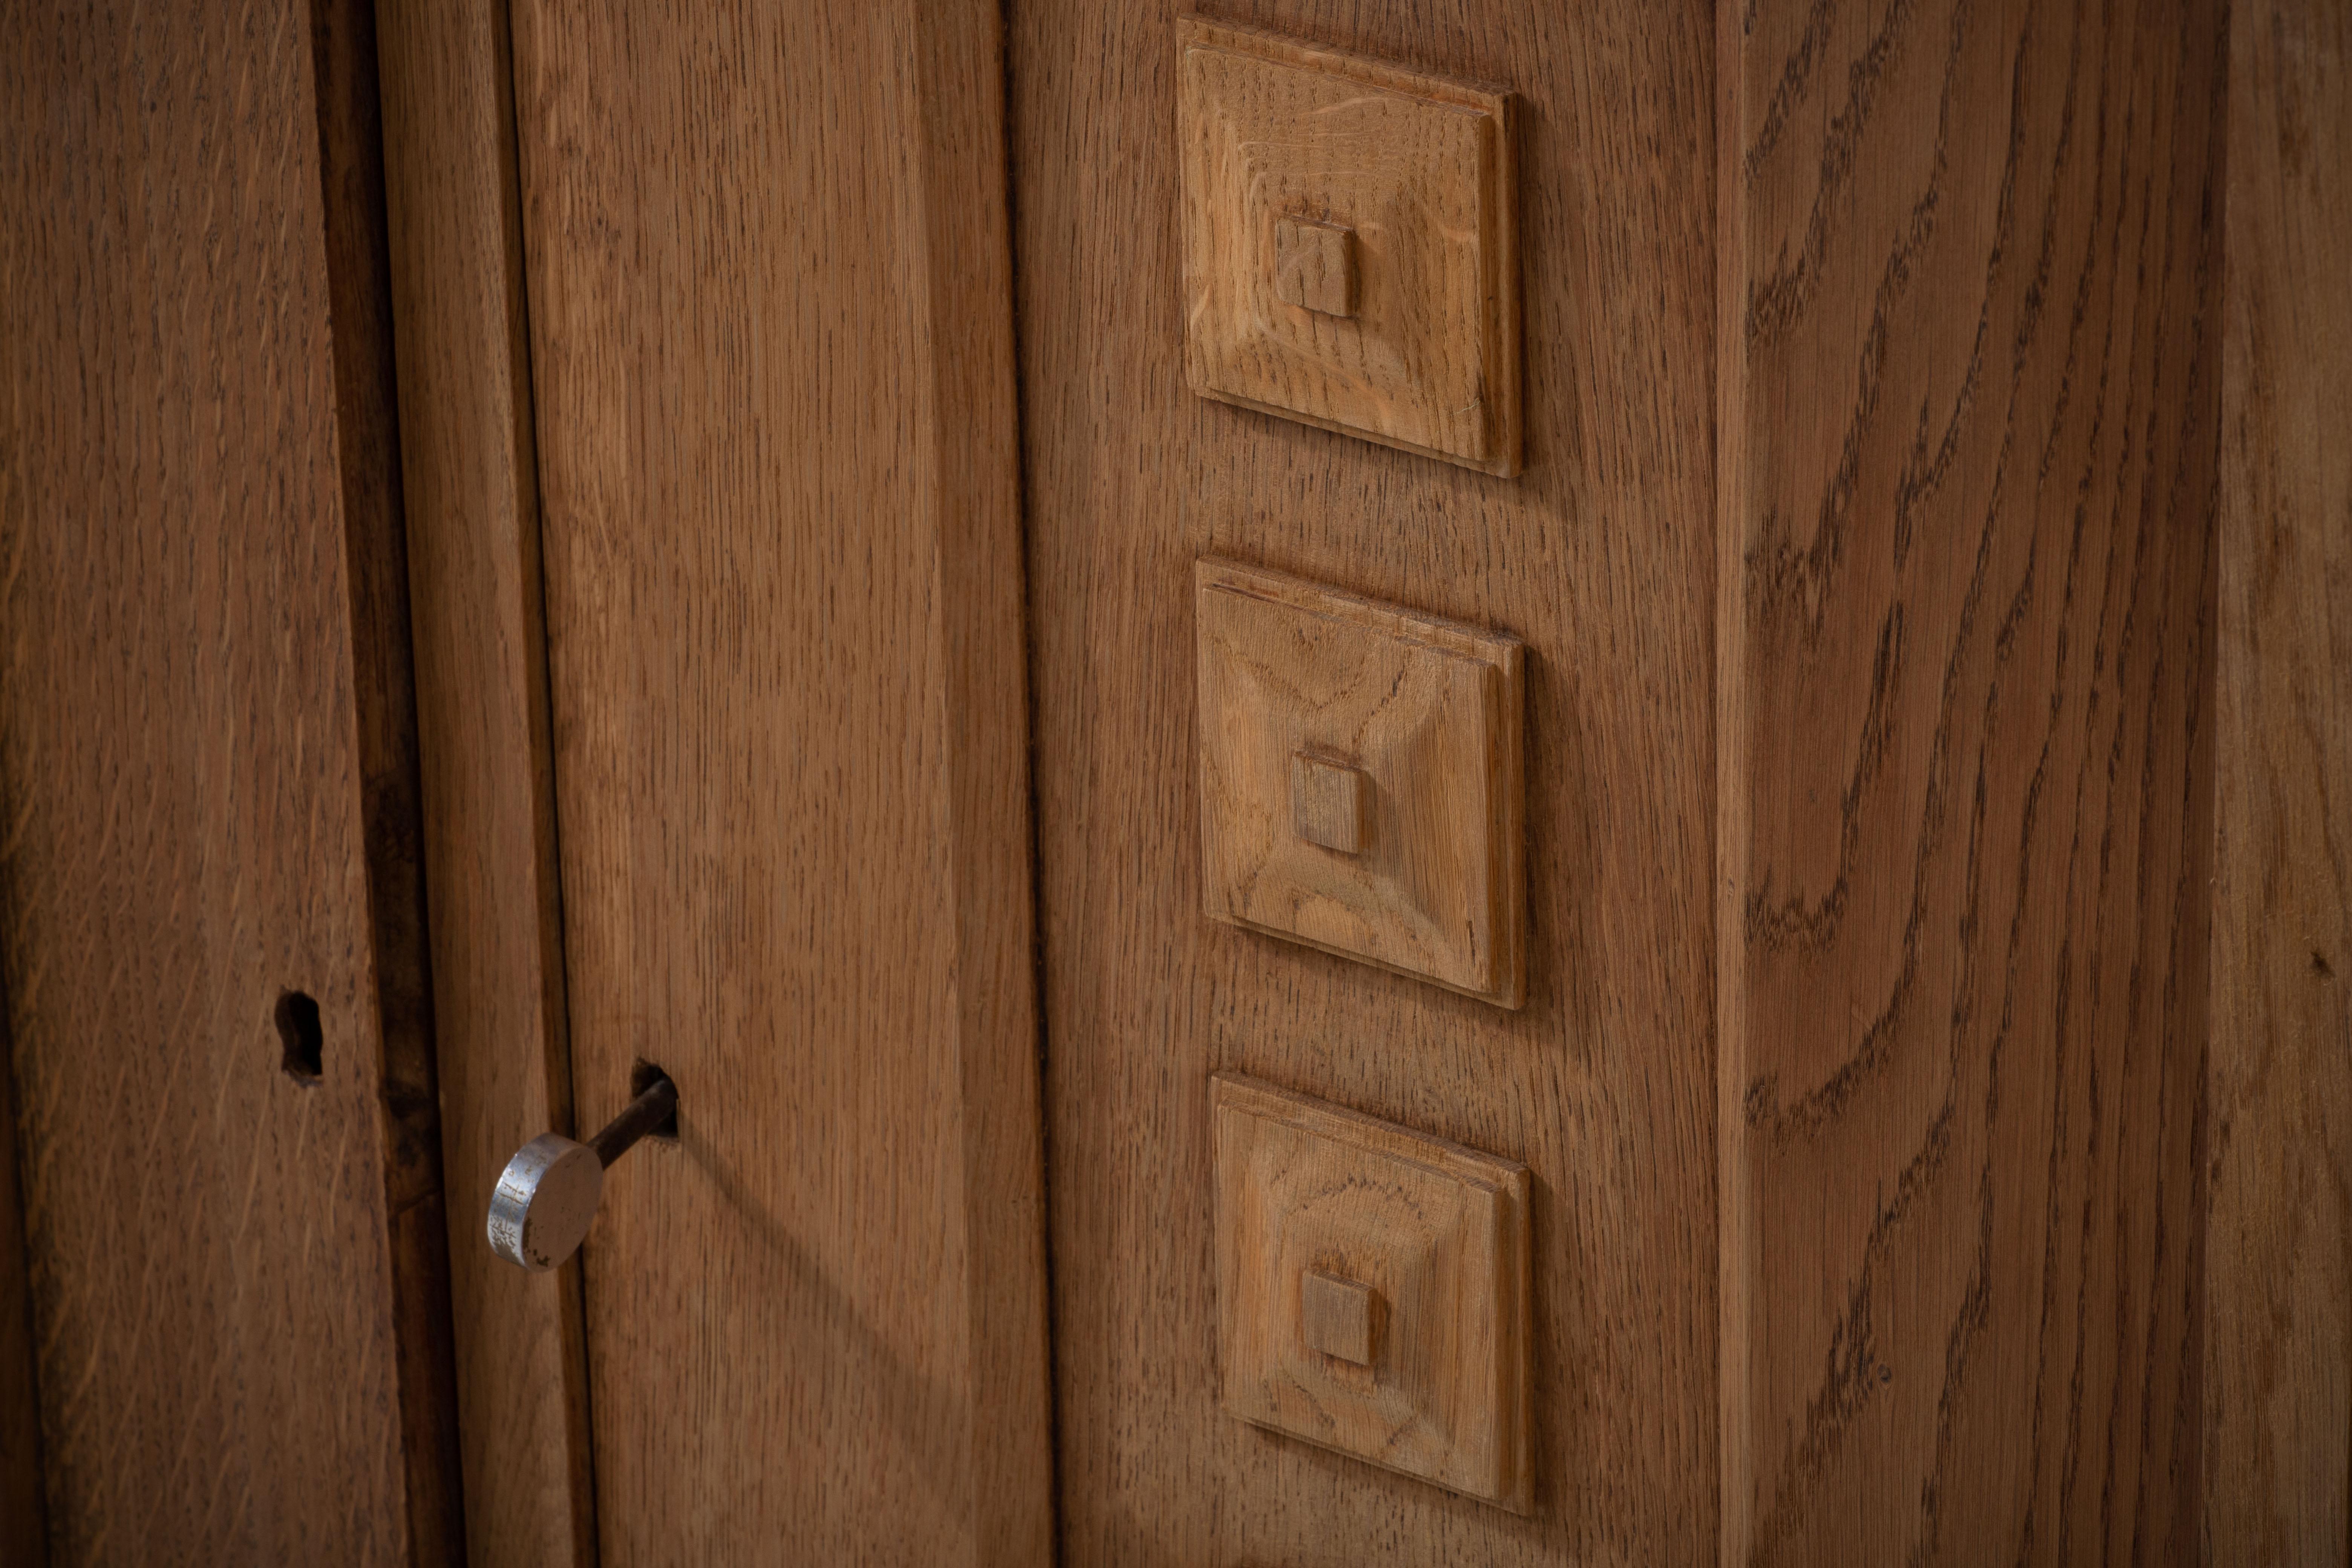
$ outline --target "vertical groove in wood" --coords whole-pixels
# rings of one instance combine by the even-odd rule
[[[561,945],[534,444],[528,362],[508,14],[503,0],[434,0],[380,11],[387,175],[425,816],[422,855],[430,900],[448,1203],[446,1222],[457,1331],[457,1396],[472,1558],[478,1564],[579,1565],[596,1560],[578,1267],[531,1278],[493,1258],[481,1235],[488,1195],[508,1155],[541,1131],[573,1131]]]
[[[1770,1],[1725,11],[1722,740],[1726,1563],[2184,1559],[2194,1552],[2201,1419],[2202,1131],[2212,784],[2213,524],[2219,432],[2222,8],[2217,3],[2012,5],[1918,0],[1853,8]]]
[[[2216,742],[2220,758],[2212,944],[2213,1005],[2204,1500],[2208,1562],[2341,1563],[2347,1550],[2347,1484],[2352,1484],[2352,16],[2326,0],[2239,0],[2231,34]]]
[[[39,1358],[49,1526],[61,1560],[436,1563],[457,1546],[435,1341],[433,1106],[408,823],[394,435],[385,390],[364,40],[336,5],[14,7],[0,21],[0,186],[8,214],[0,342],[7,389],[0,468],[11,474],[0,533],[0,925]],[[282,1069],[278,999],[299,990],[316,1001],[320,1072],[306,1084]]]
[[[440,1116],[424,898],[416,712],[398,433],[378,60],[373,0],[310,0],[335,408],[334,437],[343,517],[344,579],[352,631],[349,638],[375,1011],[380,1023],[386,1197],[391,1229],[395,1342],[413,1551],[419,1564],[464,1561],[463,1493],[453,1356],[448,1240],[444,1212]]]
[[[1715,529],[1714,713],[1716,758],[1713,887],[1716,1189],[1718,1281],[1717,1342],[1718,1561],[1727,1568],[1751,1560],[1756,1519],[1749,1388],[1754,1371],[1751,1304],[1760,1285],[1755,1190],[1738,1114],[1745,1089],[1745,947],[1740,936],[1750,842],[1746,662],[1742,612],[1746,544],[1739,489],[1748,469],[1748,357],[1745,321],[1743,181],[1738,176],[1744,142],[1743,6],[1718,0],[1715,7],[1714,137],[1716,224],[1714,375],[1715,479],[1711,520]]]
[[[931,595],[940,621],[954,975],[966,1258],[975,1564],[1016,1568],[1053,1562],[1055,1534],[1042,1117],[1030,815],[1028,680],[1005,129],[1005,58],[1001,6],[993,0],[901,0],[900,25],[915,44],[913,110],[921,158],[916,241],[928,294],[917,329],[933,361],[919,383],[917,426],[926,437],[922,499],[936,560]]]

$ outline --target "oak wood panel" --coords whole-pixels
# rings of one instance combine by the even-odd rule
[[[605,1560],[1038,1563],[1051,1552],[1042,1207],[1030,902],[1017,474],[998,15],[981,0],[846,7],[614,4],[522,5],[515,29],[525,239],[539,437],[567,984],[580,1124],[593,1127],[624,1103],[636,1060],[658,1064],[679,1087],[678,1142],[646,1143],[612,1172],[583,1256],[600,1544]]]
[[[441,0],[383,7],[381,47],[389,220],[425,820],[423,856],[431,909],[457,1390],[473,1561],[485,1564],[592,1563],[595,1558],[579,1270],[535,1279],[495,1258],[483,1237],[488,1196],[508,1156],[540,1131],[573,1130],[561,948],[536,472],[524,308],[509,17],[503,0]]]
[[[48,1528],[59,1561],[442,1562],[462,1554],[449,1435],[439,1172],[417,879],[405,623],[366,10],[329,2],[313,6],[14,9],[0,26],[0,181],[10,214],[0,344],[8,382],[8,509],[0,522],[0,925],[37,1322]],[[282,1071],[278,1004],[288,990],[316,997],[321,1072],[308,1085]]]
[[[2185,1561],[2194,1554],[2200,1461],[2200,1135],[2211,790],[2212,546],[2219,426],[2222,7],[2217,5],[1788,5],[1723,8],[1722,933],[1725,1562]]]
[[[2352,1012],[2345,993],[2352,947],[2352,18],[2340,5],[2259,0],[2236,5],[2231,25],[2215,744],[2219,756],[2213,930],[2204,1492],[2209,1562],[2342,1563],[2347,1552],[2347,1481],[2352,1479]]]
[[[1174,6],[1118,0],[1015,0],[1011,77],[1051,1133],[1057,1423],[1064,1561],[1070,1564],[1694,1562],[1715,1549],[1716,1481],[1712,822],[1712,33],[1708,6],[1676,3],[1220,5],[1220,16],[1515,90],[1521,100],[1520,247],[1525,293],[1526,471],[1506,479],[1197,397],[1184,386]],[[1517,636],[1527,644],[1528,1001],[1517,1014],[1202,916],[1192,585],[1195,559],[1214,552]],[[1533,1512],[1523,1519],[1239,1422],[1216,1408],[1209,1073],[1228,1067],[1531,1167]]]

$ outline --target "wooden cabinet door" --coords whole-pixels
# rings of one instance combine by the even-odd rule
[[[192,4],[163,13],[105,5],[0,9],[0,1562],[13,1568],[129,1563],[444,1564],[465,1553],[449,1354],[448,1230],[437,1136],[398,466],[367,3]]]
[[[1202,17],[1165,0],[402,0],[173,5],[13,7],[0,28],[0,1557],[17,1562],[1269,1563],[2343,1562],[2352,1513],[2352,1068],[2350,449],[2352,28],[2326,0],[1215,0]],[[630,1154],[577,1261],[530,1277],[490,1256],[481,1216],[499,1166],[534,1133],[593,1131],[657,1067],[683,1091],[677,1134]],[[1387,912],[1468,911],[1374,943],[1293,907],[1305,846],[1426,877]],[[1199,333],[1360,346],[1364,310],[1404,310],[1411,352],[1354,364],[1200,352]],[[1370,216],[1299,197],[1298,166],[1328,182],[1410,168],[1410,196]],[[1247,289],[1200,293],[1188,224],[1231,243],[1248,211]],[[1465,1416],[1442,1433],[1393,1418],[1402,1345]],[[1357,718],[1380,749],[1256,720],[1283,705]],[[1478,265],[1400,270],[1402,233]]]
[[[454,1095],[450,1164],[470,1203],[456,1288],[477,1560],[499,1563],[863,1561],[1029,1564],[1051,1555],[1042,1215],[1014,407],[998,20],[992,5],[520,5],[435,6],[387,20],[401,152],[391,177],[414,275],[411,460],[431,471],[416,518],[434,880]],[[532,1279],[488,1256],[478,1211],[507,1154],[551,1125],[585,1136],[624,1104],[644,1063],[679,1087],[678,1137],[645,1143],[610,1175],[596,1227],[573,1266]]]
[[[993,16],[986,6],[520,6],[515,52],[572,1081],[579,1125],[595,1127],[626,1100],[635,1063],[656,1063],[680,1085],[681,1136],[614,1182],[583,1279],[599,1539],[606,1562],[751,1560],[779,1552],[941,1562],[1033,1562],[1048,1545],[1041,1242],[1010,323]]]

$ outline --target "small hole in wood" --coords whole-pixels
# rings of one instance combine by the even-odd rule
[[[274,1020],[281,1045],[281,1068],[287,1075],[303,1087],[315,1087],[322,1078],[323,1036],[319,1004],[309,994],[298,990],[280,994],[274,1011]]]
[[[633,1100],[669,1075],[657,1066],[639,1058],[633,1067],[629,1091]],[[677,1113],[674,1108],[670,1115],[646,1133],[648,1137],[672,1142],[677,1141],[678,1133]]]

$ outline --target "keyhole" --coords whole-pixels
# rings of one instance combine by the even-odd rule
[[[289,991],[279,994],[273,1016],[282,1047],[281,1068],[288,1076],[304,1087],[315,1087],[322,1079],[323,1036],[320,1006],[313,997],[302,991]]]

